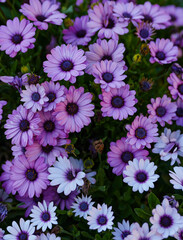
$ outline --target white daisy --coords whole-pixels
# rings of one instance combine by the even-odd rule
[[[122,223],[119,223],[118,221],[118,228],[114,227],[114,232],[111,233],[114,235],[113,239],[116,240],[121,240],[119,239],[123,240],[126,239],[127,236],[131,234],[133,229],[137,227],[138,224],[134,223],[133,223],[130,225],[129,221],[127,221],[123,220]]]
[[[30,220],[24,221],[24,220],[22,217],[19,222],[19,226],[15,221],[12,222],[12,226],[8,226],[7,229],[7,231],[11,234],[8,234],[4,235],[3,239],[6,240],[36,240],[37,238],[37,236],[33,235],[35,231],[35,229],[31,223],[30,225]]]
[[[57,189],[58,194],[59,193],[64,192],[65,195],[69,195],[71,191],[73,191],[75,190],[77,186],[82,186],[84,183],[83,178],[85,177],[85,173],[84,172],[79,170],[77,172],[74,168],[69,160],[64,156],[65,157],[59,157],[57,162],[56,160],[54,164],[53,163],[53,167],[49,167],[48,170],[50,174],[49,173],[48,179],[51,180],[51,181],[50,185],[52,186],[59,185]]]
[[[39,230],[41,227],[43,232],[48,228],[50,229],[52,228],[52,224],[57,224],[57,217],[55,211],[57,207],[55,206],[53,206],[53,202],[49,203],[48,207],[47,204],[45,200],[43,200],[43,204],[39,202],[38,201],[38,206],[34,205],[31,211],[30,217],[32,218],[31,221],[33,225],[33,226],[37,226],[37,230]]]
[[[161,206],[158,204],[155,209],[152,210],[153,215],[150,219],[150,221],[152,224],[151,230],[155,232],[156,232],[162,236],[162,238],[167,238],[168,236],[172,236],[177,232],[179,228],[183,227],[183,217],[178,213],[176,208],[171,207],[168,200],[166,199],[164,199]]]
[[[174,172],[172,171],[168,171],[171,173],[169,174],[172,179],[170,181],[171,184],[173,184],[174,189],[179,189],[183,191],[183,167],[174,167]]]
[[[51,234],[47,233],[47,235],[46,235],[42,233],[38,238],[37,240],[61,240],[61,238],[60,237],[56,237],[56,235],[55,234]]]
[[[126,183],[130,186],[132,186],[133,192],[138,191],[141,193],[142,193],[149,190],[149,188],[154,188],[154,186],[153,182],[157,181],[157,180],[159,177],[159,175],[155,174],[155,170],[157,169],[157,166],[154,165],[154,163],[149,161],[149,159],[143,160],[145,159],[136,160],[138,159],[134,158],[133,161],[129,161],[129,165],[126,166],[126,170],[124,170],[124,174],[125,176],[123,180]]]
[[[83,217],[85,219],[87,218],[88,214],[92,207],[94,203],[95,202],[90,202],[92,201],[91,196],[87,197],[87,196],[82,195],[82,198],[79,197],[75,198],[76,203],[73,204],[72,207],[74,209],[73,211],[75,214],[75,216]]]
[[[105,231],[107,229],[112,229],[113,222],[114,216],[113,217],[112,207],[107,208],[107,206],[106,204],[102,204],[102,207],[99,203],[97,206],[97,208],[93,207],[92,208],[89,213],[89,216],[87,216],[88,224],[89,225],[89,229],[97,229],[98,232]]]

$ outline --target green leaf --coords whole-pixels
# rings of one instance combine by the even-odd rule
[[[93,239],[93,238],[88,232],[82,231],[81,234],[83,236],[87,239]]]
[[[143,219],[147,221],[149,221],[149,219],[151,216],[152,215],[140,208],[135,208],[134,210],[137,216],[138,216]]]
[[[174,194],[175,199],[178,200],[183,200],[183,195],[178,194]]]
[[[157,196],[152,192],[149,194],[148,200],[149,206],[151,210],[155,208],[156,206],[156,205],[160,204],[160,202]]]
[[[95,240],[102,240],[102,239],[99,234],[96,234],[95,236]]]

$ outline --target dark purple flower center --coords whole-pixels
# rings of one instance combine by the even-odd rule
[[[145,22],[152,23],[153,21],[152,17],[148,15],[145,14],[144,17],[143,21]]]
[[[49,99],[48,103],[49,101],[49,103],[54,102],[54,101],[56,98],[56,94],[52,92],[49,92],[47,95],[47,96]]]
[[[143,237],[138,240],[149,240],[149,238]]]
[[[38,92],[34,92],[31,97],[34,102],[38,102],[40,99],[40,94]]]
[[[135,130],[135,134],[136,138],[140,139],[144,139],[147,135],[147,133],[145,129],[141,127],[140,127]]]
[[[106,28],[111,29],[115,26],[115,23],[113,19],[111,17],[110,19],[109,17],[107,26],[103,26]]]
[[[68,103],[66,107],[66,111],[67,111],[69,115],[75,115],[78,111],[78,105],[75,103]]]
[[[70,195],[65,195],[63,192],[59,194],[60,198],[63,200],[67,200],[68,199]]]
[[[157,116],[162,117],[166,114],[166,108],[162,106],[160,106],[156,108],[156,112]]]
[[[28,236],[27,233],[22,231],[18,236],[18,240],[28,240]]]
[[[183,240],[183,230],[179,232],[179,238],[182,240]]]
[[[178,86],[178,90],[181,95],[183,95],[183,84],[181,84]]]
[[[24,147],[22,147],[21,150],[24,155],[26,151],[26,148]]]
[[[173,224],[173,220],[172,220],[171,216],[168,215],[164,215],[160,217],[160,219],[159,224],[160,222],[161,227],[168,228]]]
[[[130,13],[126,12],[124,12],[123,15],[124,18],[128,18],[131,19],[132,17]]]
[[[53,121],[49,120],[47,121],[45,121],[44,126],[44,130],[47,132],[53,132],[55,128],[55,123]]]
[[[14,44],[18,44],[22,42],[23,38],[20,34],[14,34],[16,35],[12,36],[12,39],[11,39]]]
[[[175,15],[171,14],[169,14],[171,18],[170,20],[171,22],[175,22],[177,19]]]
[[[108,83],[112,82],[113,80],[113,74],[108,72],[104,73],[102,75],[103,80]]]
[[[158,51],[156,54],[156,58],[158,58],[160,60],[164,60],[165,58],[165,53],[161,51]]]
[[[23,132],[30,130],[29,129],[30,124],[28,120],[21,120],[20,124],[19,125],[20,130]]]
[[[69,170],[66,175],[67,179],[70,181],[72,181],[74,178],[75,180],[75,178],[72,171],[70,170]]]
[[[126,230],[124,231],[123,231],[121,235],[122,239],[125,239],[129,234],[130,236],[131,232],[127,230]]]
[[[103,225],[107,224],[108,219],[107,218],[105,215],[100,215],[97,219],[97,221],[99,225]]]
[[[66,72],[71,70],[72,68],[73,70],[73,63],[69,60],[64,60],[61,64],[60,66],[63,71],[67,71]]]
[[[179,147],[179,145],[175,144],[174,145],[169,152],[172,153],[174,153],[174,151],[178,151]]]
[[[176,113],[177,116],[179,117],[183,117],[183,108],[179,107],[178,106]]]
[[[139,171],[136,175],[135,177],[138,182],[142,183],[146,181],[147,179],[147,174],[143,171]]]
[[[142,82],[141,87],[141,88],[143,91],[147,91],[151,89],[151,84],[149,82],[146,81]]]
[[[107,60],[112,60],[112,57],[109,55],[104,55],[101,60],[104,60],[102,61]]]
[[[42,15],[38,15],[37,17],[36,15],[36,19],[41,22],[43,22],[46,18],[46,17]]]
[[[33,198],[35,202],[36,203],[44,201],[43,200],[43,195],[41,193],[40,197],[38,197],[34,196]]]
[[[129,152],[130,151],[126,151],[122,153],[121,158],[124,163],[128,163],[128,161],[133,160],[134,156],[133,153]]]
[[[76,32],[76,36],[79,38],[81,38],[85,37],[86,33],[86,30],[82,29]]]
[[[32,73],[29,77],[28,75],[28,83],[29,85],[33,84],[37,84],[39,81],[39,77],[37,75],[33,74]]]
[[[48,212],[43,212],[41,216],[42,220],[46,222],[50,220],[50,213]]]
[[[120,96],[114,96],[113,98],[112,96],[111,105],[115,108],[120,108],[124,106],[124,99]]]
[[[140,36],[145,39],[149,37],[149,31],[146,29],[141,29],[140,32]]]
[[[49,153],[53,150],[53,146],[48,144],[45,146],[40,146],[42,147],[42,151],[48,154]]]
[[[35,181],[36,180],[38,175],[36,170],[34,169],[28,169],[26,172],[26,178],[30,181]]]
[[[88,209],[88,203],[86,202],[81,202],[79,206],[80,210],[83,211],[87,211]]]

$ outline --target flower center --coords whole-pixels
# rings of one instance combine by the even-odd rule
[[[143,21],[145,22],[152,23],[153,21],[152,17],[148,15],[144,15],[144,17]]]
[[[34,196],[33,198],[35,202],[36,203],[44,201],[43,200],[43,195],[41,193],[40,197],[38,197]]]
[[[171,216],[165,215],[163,216],[161,216],[160,221],[161,228],[162,227],[167,228],[171,226],[173,222]]]
[[[69,195],[65,195],[63,192],[59,194],[59,195],[62,200],[67,200],[69,197]]]
[[[104,55],[101,60],[112,60],[112,57],[109,55]]]
[[[174,145],[170,150],[169,152],[172,153],[176,152],[177,150],[178,152],[179,146],[180,145],[175,144]]]
[[[179,107],[178,106],[176,113],[177,116],[179,117],[183,117],[183,108]]]
[[[53,146],[48,144],[45,146],[40,146],[42,147],[42,151],[48,154],[49,153],[53,150]]]
[[[107,22],[107,27],[104,23],[104,27],[110,29],[112,29],[115,25],[115,23],[113,19],[111,18],[109,18]]]
[[[124,238],[131,234],[131,232],[127,230],[123,231],[121,235],[122,239],[126,239]]]
[[[107,73],[103,73],[102,76],[103,80],[108,83],[109,83],[113,81],[113,74],[106,72]]]
[[[147,179],[147,174],[145,172],[141,171],[137,173],[136,176],[136,180],[141,183],[145,182]]]
[[[22,42],[23,38],[20,34],[16,34],[12,37],[12,41],[14,44],[18,44]]]
[[[76,32],[76,36],[79,38],[81,38],[85,37],[86,33],[86,30],[82,29]]]
[[[105,225],[107,222],[108,221],[106,216],[102,215],[100,215],[97,219],[98,224],[101,225]]]
[[[145,39],[149,37],[149,31],[146,29],[141,29],[140,32],[140,36]]]
[[[151,89],[151,84],[145,81],[143,83],[142,81],[141,88],[143,91],[147,91]]]
[[[40,99],[40,94],[38,92],[34,92],[31,97],[34,102],[38,102]]]
[[[156,54],[156,58],[158,58],[160,60],[164,60],[165,59],[165,55],[164,52],[160,51],[159,50]]]
[[[47,121],[45,121],[44,126],[44,128],[46,132],[50,132],[54,131],[55,127],[55,123],[53,121],[49,120]]]
[[[120,96],[114,96],[111,101],[112,106],[115,108],[120,108],[124,106],[124,99]]]
[[[39,77],[37,75],[33,74],[32,73],[29,77],[28,75],[28,83],[29,85],[33,84],[37,84],[39,81]]]
[[[60,66],[63,71],[71,71],[69,70],[73,69],[73,63],[69,60],[64,60],[61,64]]]
[[[129,12],[124,12],[123,15],[124,18],[129,18],[130,19],[132,17],[131,14],[127,13]]]
[[[157,116],[162,117],[166,114],[166,109],[167,108],[160,106],[156,108],[156,112]]]
[[[37,171],[36,173],[35,169],[28,169],[26,172],[26,178],[30,181],[35,181],[37,178]]]
[[[69,181],[71,181],[76,178],[73,176],[73,172],[70,170],[68,171],[66,176]]]
[[[46,222],[50,220],[50,213],[48,212],[43,212],[41,216],[42,220]]]
[[[135,134],[136,138],[140,139],[144,139],[147,135],[147,133],[145,129],[141,127],[140,127],[135,130]]]
[[[78,105],[75,103],[68,103],[66,107],[66,111],[69,113],[67,114],[74,115],[78,112]]]
[[[20,124],[19,125],[20,130],[23,132],[28,131],[30,124],[28,120],[21,120]]]
[[[18,240],[27,240],[28,238],[28,237],[27,233],[23,232],[21,232],[18,237]]]
[[[181,84],[178,86],[178,90],[181,95],[183,95],[183,84]]]
[[[56,97],[55,93],[51,92],[47,94],[47,96],[49,99],[48,103],[49,101],[49,103],[54,102],[54,101],[56,98]]]
[[[122,153],[121,158],[124,163],[128,163],[128,161],[133,160],[134,156],[133,153],[129,152],[130,151],[126,151]]]
[[[175,15],[171,14],[170,15],[171,19],[170,20],[171,22],[175,22],[177,19]]]
[[[42,15],[38,15],[37,17],[36,15],[36,19],[41,22],[43,22],[46,18],[46,17]]]
[[[83,202],[79,204],[81,205],[79,207],[81,211],[87,211],[88,209],[88,203],[87,202]]]

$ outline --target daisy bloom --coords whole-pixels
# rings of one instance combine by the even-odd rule
[[[134,90],[130,91],[129,90],[130,87],[127,83],[125,86],[118,88],[111,88],[109,92],[103,91],[102,92],[101,98],[102,100],[100,104],[101,104],[102,108],[101,107],[102,115],[103,117],[107,117],[105,116],[112,117],[116,120],[117,119],[122,120],[128,118],[129,114],[131,116],[138,110],[133,106],[137,103],[137,99],[135,97],[136,92]]]
[[[57,25],[61,25],[63,21],[63,20],[66,16],[66,15],[57,11],[60,5],[51,3],[51,1],[47,0],[44,1],[43,3],[38,0],[30,0],[28,5],[27,3],[26,3],[22,5],[21,6],[20,12],[24,15],[30,20],[34,22],[34,25],[38,27],[41,30],[47,30],[48,28],[48,23],[54,24]]]
[[[77,203],[73,203],[72,208],[74,209],[73,211],[75,215],[75,216],[84,217],[82,218],[87,219],[88,214],[92,208],[92,207],[94,203],[95,202],[92,202],[91,196],[86,196],[82,195],[81,199],[80,197],[75,198],[75,202]]]
[[[90,118],[94,116],[94,111],[93,113],[94,106],[95,105],[91,104],[92,98],[92,94],[88,92],[84,94],[84,88],[80,87],[76,90],[74,86],[70,86],[69,90],[65,90],[66,99],[64,102],[58,103],[55,109],[56,119],[60,125],[64,127],[64,131],[67,133],[72,132],[80,132],[81,130],[84,126],[88,126],[90,124],[91,120]]]
[[[154,188],[154,182],[156,182],[159,177],[159,175],[155,174],[155,170],[157,169],[157,166],[154,165],[154,163],[149,161],[149,159],[143,160],[145,159],[141,159],[139,160],[135,158],[134,157],[133,161],[129,161],[129,162],[124,171],[125,176],[123,180],[126,183],[130,186],[132,186],[132,190],[135,192],[138,191],[141,193],[142,193],[149,190],[149,188]]]
[[[22,217],[19,222],[19,226],[15,221],[12,222],[12,226],[8,226],[7,229],[7,231],[11,234],[8,234],[4,235],[3,239],[6,240],[20,240],[24,239],[29,240],[36,240],[37,238],[37,236],[35,235],[33,235],[35,231],[35,229],[31,223],[30,224],[30,220],[24,221],[24,220]]]
[[[114,235],[113,239],[116,240],[125,240],[128,235],[130,235],[133,229],[136,228],[137,225],[133,223],[130,225],[129,221],[127,221],[123,220],[122,223],[118,222],[118,228],[114,227],[114,232],[111,233]]]
[[[86,68],[86,57],[84,56],[84,52],[82,49],[78,49],[77,46],[73,46],[70,44],[67,45],[63,44],[61,46],[57,46],[51,50],[51,54],[48,54],[47,57],[48,61],[44,61],[43,64],[45,74],[46,73],[48,73],[48,77],[50,77],[52,81],[56,81],[61,80],[70,81],[71,83],[75,83],[76,81],[76,77],[84,74],[83,70]]]
[[[14,145],[11,147],[12,153],[12,155],[16,158],[17,158],[22,155],[26,156],[25,155],[26,148],[21,146],[22,145]]]
[[[33,144],[33,137],[34,135],[38,135],[40,133],[39,129],[38,124],[40,121],[40,119],[38,115],[20,105],[21,106],[18,106],[16,110],[13,110],[12,114],[8,114],[8,119],[5,124],[4,127],[6,129],[5,134],[7,139],[12,139],[12,144],[20,145],[23,147]]]
[[[0,240],[3,240],[3,238],[5,231],[0,228]]]
[[[60,237],[56,237],[56,236],[53,232],[52,234],[48,233],[47,234],[46,236],[43,232],[40,236],[38,236],[37,240],[61,240],[61,238]]]
[[[112,229],[113,221],[114,218],[112,208],[110,205],[109,209],[106,204],[103,203],[102,205],[98,204],[96,209],[94,206],[90,211],[88,217],[87,215],[88,226],[89,224],[89,229],[97,229],[98,232],[105,231],[107,230],[105,229]]]
[[[2,109],[4,105],[8,104],[6,103],[8,102],[3,100],[1,101],[0,102],[0,122],[2,119],[3,109]]]
[[[34,84],[35,86],[38,82],[39,84],[40,76],[37,75],[33,73],[27,73],[23,75],[22,76],[22,80],[24,83],[24,85],[29,85]]]
[[[44,104],[49,101],[49,99],[46,95],[44,87],[39,84],[34,85],[33,84],[25,86],[26,89],[21,91],[23,92],[20,94],[22,98],[21,99],[22,103],[23,102],[25,103],[23,104],[25,108],[30,109],[34,112],[39,111],[41,111]]]
[[[169,174],[172,179],[170,181],[171,184],[173,184],[174,189],[179,189],[183,191],[183,167],[174,167],[174,172],[172,171],[168,171],[171,173]]]
[[[142,22],[141,25],[140,23],[136,29],[137,31],[136,33],[138,37],[138,39],[139,37],[141,41],[145,41],[153,39],[151,37],[153,34],[154,36],[154,31],[151,25],[151,24],[146,23]]]
[[[24,19],[20,21],[16,16],[13,20],[8,20],[6,24],[7,24],[7,26],[1,25],[0,28],[0,50],[3,51],[5,50],[6,54],[13,58],[14,57],[15,57],[20,50],[23,53],[27,52],[28,49],[30,49],[34,48],[34,43],[36,40],[34,37],[36,29],[32,26],[34,25],[28,21],[29,20]]]
[[[57,217],[55,211],[57,207],[53,205],[53,202],[49,203],[49,205],[48,206],[45,200],[43,200],[43,204],[40,202],[38,202],[38,206],[33,206],[30,216],[32,218],[31,221],[33,226],[37,226],[36,227],[37,230],[42,229],[43,233],[44,232],[48,229],[46,228],[52,229],[52,224],[58,224],[57,219]]]
[[[174,26],[178,27],[179,26],[183,26],[183,21],[182,17],[183,13],[183,9],[182,7],[178,7],[174,5],[167,5],[169,6],[165,6],[163,7],[167,14],[168,13],[170,17],[170,19],[167,23],[167,26]]]
[[[70,210],[72,206],[75,201],[76,196],[80,193],[79,192],[78,190],[71,191],[70,194],[66,195],[63,193],[65,192],[57,193],[57,187],[54,195],[54,201],[55,205],[59,206],[61,210],[68,209],[66,210]]]
[[[149,44],[150,53],[151,53],[150,63],[154,63],[157,62],[162,65],[163,64],[169,64],[175,61],[177,61],[178,51],[178,47],[176,46],[174,46],[173,42],[172,42],[168,39],[161,38],[163,39],[161,39],[157,38],[155,42],[153,41],[152,40]]]
[[[25,82],[23,77],[24,75],[22,77],[16,76],[15,77],[11,76],[0,76],[0,81],[1,81],[8,84],[8,85],[12,86],[18,90],[20,94],[22,91],[22,86],[26,85],[26,82]]]
[[[180,98],[179,97],[176,103],[177,107],[176,113],[175,111],[176,116],[175,116],[171,119],[176,120],[176,124],[179,126],[183,126],[183,100]]]
[[[77,186],[82,186],[84,183],[83,178],[85,177],[85,173],[81,171],[77,172],[75,171],[70,162],[66,157],[59,157],[57,161],[53,164],[53,167],[49,167],[48,170],[50,174],[49,173],[48,179],[51,180],[50,185],[52,186],[59,185],[57,189],[58,194],[59,193],[64,192],[65,196],[66,195],[70,194],[70,192],[75,190]]]
[[[179,228],[183,227],[183,217],[178,213],[176,208],[171,207],[168,200],[166,199],[164,199],[161,205],[158,204],[155,209],[152,210],[153,217],[150,217],[150,221],[152,225],[151,230],[156,232],[161,235],[161,236],[163,239],[174,235],[179,229]]]
[[[179,97],[182,101],[183,99],[183,74],[180,75],[180,79],[175,73],[171,73],[169,77],[168,76],[167,80],[170,85],[168,88],[172,96],[172,97],[174,100],[178,98]]]

